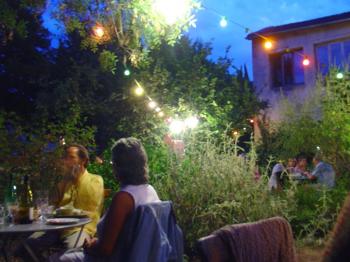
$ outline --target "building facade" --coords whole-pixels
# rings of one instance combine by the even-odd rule
[[[253,77],[257,93],[262,100],[268,101],[269,107],[266,112],[269,118],[273,121],[278,121],[280,118],[281,106],[280,102],[282,97],[286,97],[294,103],[302,103],[310,94],[315,85],[317,77],[328,74],[330,68],[334,66],[340,71],[347,67],[350,63],[350,12],[340,14],[296,23],[266,28],[250,34],[246,38],[252,41]],[[265,48],[264,43],[269,40],[272,44],[270,48]],[[308,66],[303,64],[308,62]]]

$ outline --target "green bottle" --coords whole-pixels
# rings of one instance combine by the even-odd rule
[[[8,204],[13,204],[17,202],[17,188],[13,180],[13,176],[14,175],[10,174],[9,181],[8,185],[5,191],[5,196],[4,198],[6,206]]]
[[[28,224],[33,222],[34,218],[34,211],[33,196],[29,181],[29,179],[28,175],[24,175],[22,179],[22,181],[20,189],[18,196],[18,207],[17,212],[15,218],[15,223],[22,224]]]

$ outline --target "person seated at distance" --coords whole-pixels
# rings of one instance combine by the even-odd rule
[[[329,164],[323,161],[322,162],[322,158],[321,154],[315,154],[314,158],[313,156],[313,161],[314,169],[311,174],[307,173],[307,175],[308,179],[317,181],[317,184],[324,186],[328,188],[333,188],[335,185],[335,173],[333,167]]]

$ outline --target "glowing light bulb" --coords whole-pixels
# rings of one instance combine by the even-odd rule
[[[99,38],[102,38],[104,36],[105,32],[103,27],[99,25],[96,25],[93,29],[94,35]]]
[[[164,117],[164,114],[161,110],[158,114],[159,117]]]
[[[225,17],[222,17],[220,21],[220,26],[224,28],[225,27],[228,25],[228,22]]]
[[[310,60],[306,57],[305,57],[302,62],[304,66],[308,66],[310,64]]]
[[[136,87],[135,90],[135,94],[138,96],[140,96],[144,94],[144,89],[141,87]]]
[[[156,112],[160,112],[161,110],[158,106],[155,110]]]
[[[317,146],[316,148],[319,152],[321,148],[320,147],[320,146]]]
[[[155,0],[152,6],[154,11],[164,18],[165,22],[169,25],[171,25],[175,24],[178,20],[183,19],[191,13],[191,0]]]
[[[343,79],[344,78],[344,74],[340,72],[336,74],[336,78],[339,79]]]
[[[272,42],[268,40],[266,41],[265,41],[264,45],[265,49],[271,49],[273,46]]]
[[[254,119],[250,119],[249,121],[252,125],[254,123]]]
[[[184,131],[185,127],[185,123],[183,121],[177,120],[175,120],[170,123],[169,128],[170,132],[174,134],[178,134]]]
[[[239,132],[238,134],[238,131],[234,131],[233,134],[234,136],[238,136]]]
[[[124,71],[124,75],[127,76],[129,76],[131,73],[129,69],[125,69]]]
[[[152,101],[151,101],[148,103],[148,107],[152,109],[156,108],[157,104],[156,102]]]
[[[198,118],[197,118],[194,116],[190,117],[185,120],[185,125],[190,128],[192,129],[196,127],[197,127],[197,126],[199,122]]]

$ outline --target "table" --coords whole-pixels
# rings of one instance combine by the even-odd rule
[[[75,227],[79,227],[81,228],[76,241],[74,246],[76,246],[80,237],[82,232],[85,225],[91,222],[91,218],[81,218],[77,223],[71,224],[53,225],[42,222],[34,222],[31,224],[4,224],[0,225],[0,236],[3,241],[3,246],[2,244],[1,251],[2,255],[7,262],[8,258],[6,250],[7,242],[10,236],[16,235],[20,235],[37,232],[44,232],[62,230],[71,228]],[[35,253],[31,250],[30,246],[26,244],[25,240],[21,239],[21,242],[34,261],[39,261]]]

